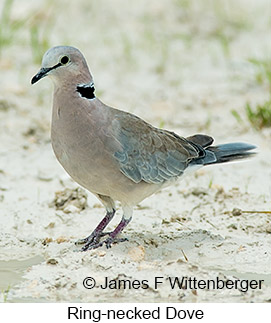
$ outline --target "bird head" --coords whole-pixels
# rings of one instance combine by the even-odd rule
[[[48,50],[44,55],[42,61],[42,66],[38,73],[31,79],[31,84],[35,83],[46,76],[48,76],[56,83],[70,82],[72,80],[78,83],[92,83],[92,77],[89,71],[86,61],[84,57],[79,50],[73,47],[69,46],[57,46]]]

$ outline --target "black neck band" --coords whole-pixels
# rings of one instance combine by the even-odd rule
[[[95,97],[94,91],[95,92],[94,84],[92,83],[93,84],[89,84],[79,85],[77,87],[77,92],[79,92],[82,97],[89,99],[94,99]]]

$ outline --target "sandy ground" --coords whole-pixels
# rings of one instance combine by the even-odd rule
[[[136,1],[114,0],[114,6],[105,0],[69,2],[69,6],[63,1],[23,1],[15,1],[11,15],[13,20],[30,17],[12,36],[11,43],[2,48],[0,59],[0,263],[0,300],[10,302],[109,302],[265,302],[271,300],[271,231],[270,214],[256,212],[270,209],[271,183],[271,129],[254,130],[245,117],[245,103],[250,102],[253,106],[268,99],[267,83],[257,84],[255,76],[257,72],[248,58],[270,59],[270,1],[264,1],[159,1]],[[50,142],[50,123],[52,86],[47,78],[31,88],[30,79],[39,70],[39,64],[34,62],[34,56],[43,48],[30,45],[32,26],[37,26],[40,41],[46,49],[54,45],[67,44],[80,48],[85,55],[94,76],[98,95],[105,103],[136,114],[149,122],[186,136],[198,133],[207,133],[215,137],[216,143],[243,141],[257,144],[259,153],[255,158],[245,162],[207,167],[142,202],[135,208],[133,220],[123,234],[130,240],[107,250],[103,247],[97,250],[81,253],[73,242],[89,234],[104,215],[104,210],[94,196],[78,189],[78,185],[69,178],[54,157]],[[243,292],[239,290],[210,290],[170,289],[167,278],[187,276],[202,279],[264,279],[263,288]],[[106,276],[112,279],[149,280],[149,289],[85,289],[82,284],[84,277],[94,277],[98,285],[102,284]],[[153,285],[155,275],[164,277],[165,282],[155,289]],[[122,216],[119,212],[107,229],[112,230]],[[232,108],[238,111],[244,122],[238,122],[231,113]],[[73,198],[64,205],[65,195],[72,191]],[[232,211],[236,208],[245,211],[256,211],[251,213]]]

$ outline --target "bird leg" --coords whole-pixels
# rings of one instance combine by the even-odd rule
[[[95,249],[105,244],[106,248],[110,248],[113,243],[116,243],[126,241],[129,239],[125,238],[117,238],[117,234],[118,236],[128,224],[131,220],[131,218],[125,219],[126,218],[122,218],[122,219],[118,225],[115,229],[115,230],[109,233],[109,237],[106,239],[100,242],[99,239],[96,243],[96,241],[91,242],[93,243],[88,243],[88,242],[82,247],[81,251],[87,251],[85,250]]]
[[[81,244],[85,244],[81,251],[88,250],[88,246],[95,244],[93,245],[95,245],[99,242],[101,237],[106,235],[111,233],[109,232],[103,232],[103,231],[108,224],[112,219],[113,218],[116,211],[114,209],[111,211],[107,211],[106,215],[105,216],[91,234],[87,237],[83,239],[78,240],[76,243],[76,245]]]

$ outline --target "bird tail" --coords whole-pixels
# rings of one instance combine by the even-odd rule
[[[215,146],[210,146],[207,148],[205,148],[206,155],[200,159],[198,159],[199,163],[196,164],[198,164],[207,165],[219,163],[223,163],[231,161],[239,160],[251,157],[257,154],[256,153],[250,150],[255,150],[256,146],[250,144],[237,142],[238,143],[233,143],[223,144]]]

